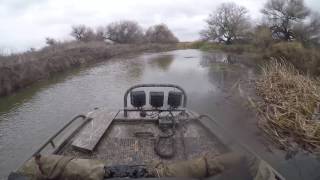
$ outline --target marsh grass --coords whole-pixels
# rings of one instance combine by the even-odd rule
[[[261,119],[259,123],[260,128],[272,139],[274,143],[278,145],[283,149],[289,151],[299,148],[311,152],[320,151],[320,121],[319,117],[320,89],[320,84],[319,80],[300,74],[298,70],[292,65],[283,60],[280,61],[273,59],[270,63],[262,68],[262,77],[256,81],[256,86],[257,94],[263,99],[257,106]]]

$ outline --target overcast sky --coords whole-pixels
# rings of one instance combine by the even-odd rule
[[[233,0],[0,0],[0,50],[19,51],[33,47],[38,48],[44,46],[45,37],[52,37],[61,40],[66,40],[70,39],[69,33],[72,25],[79,24],[85,24],[94,27],[101,25],[105,25],[113,21],[126,19],[138,21],[144,29],[151,25],[159,23],[166,23],[178,37],[182,41],[188,41],[195,40],[199,38],[198,32],[205,26],[204,20],[220,3],[232,1]],[[248,8],[253,19],[259,19],[260,15],[259,11],[262,7],[266,0],[244,0],[235,2]],[[320,0],[306,0],[306,4],[316,10],[320,10]]]

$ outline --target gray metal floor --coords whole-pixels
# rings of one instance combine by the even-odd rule
[[[91,158],[103,160],[108,165],[132,164],[132,165],[149,163],[156,160],[167,161],[174,161],[190,159],[196,157],[198,157],[210,153],[216,155],[220,154],[226,150],[218,140],[204,128],[200,124],[193,122],[189,122],[183,125],[179,126],[176,130],[174,137],[176,152],[174,157],[170,159],[165,159],[161,158],[155,153],[154,149],[156,138],[160,131],[156,125],[151,123],[145,124],[136,124],[118,123],[114,122],[99,143],[94,152],[90,154],[78,151],[68,147],[62,154],[85,158]],[[172,146],[165,145],[164,148]]]

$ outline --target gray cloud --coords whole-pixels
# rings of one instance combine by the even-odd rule
[[[85,24],[95,27],[101,25],[105,25],[115,20],[128,19],[137,21],[145,28],[153,24],[160,23],[166,23],[182,41],[186,41],[198,39],[198,33],[205,25],[204,20],[220,3],[233,0],[163,0],[159,1],[143,0],[118,0],[116,1],[108,0],[11,0],[0,0],[0,20],[2,25],[0,27],[0,48],[7,48],[15,50],[24,50],[31,47],[43,47],[45,37],[52,37],[61,40],[70,39],[69,34],[72,25],[77,24]],[[237,3],[248,8],[253,19],[259,19],[260,15],[259,11],[266,0],[245,0]],[[320,10],[320,6],[317,0],[306,0],[307,5],[316,10]]]

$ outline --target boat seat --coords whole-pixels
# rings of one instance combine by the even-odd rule
[[[88,152],[92,152],[106,131],[109,127],[115,117],[117,113],[118,112],[112,112],[105,110],[99,110],[94,112],[87,118],[92,118],[92,119],[84,128],[81,132],[72,143],[72,147],[78,150]]]

